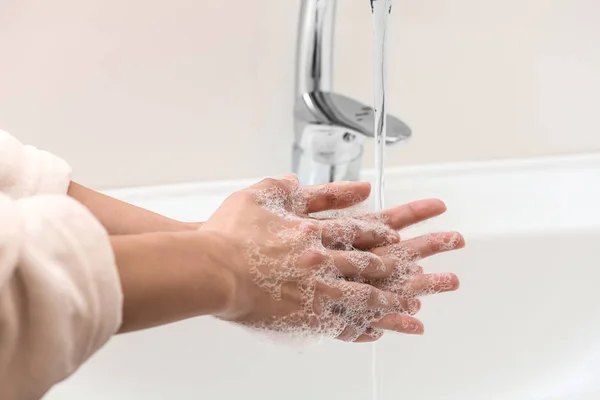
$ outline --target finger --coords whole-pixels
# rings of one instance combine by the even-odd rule
[[[458,290],[460,284],[457,275],[450,273],[436,273],[434,274],[421,274],[410,277],[404,284],[402,290],[404,296],[409,296],[418,297],[438,293]]]
[[[315,213],[323,211],[344,209],[365,201],[369,196],[371,189],[369,182],[335,182],[330,184],[303,187],[302,189],[308,198],[306,213]]]
[[[399,230],[442,214],[446,211],[446,206],[441,200],[435,199],[427,199],[413,202],[400,206],[385,210],[379,213],[369,215],[364,218],[371,219],[381,220],[394,230]]]
[[[341,219],[319,220],[315,221],[323,228],[322,236],[322,240],[325,247],[336,249],[349,249],[353,248],[366,249],[383,246],[399,242],[400,238],[398,233],[382,224],[378,224],[358,219],[350,218],[339,218]]]
[[[329,253],[332,257],[335,265],[342,276],[350,278],[381,279],[391,275],[397,263],[396,260],[388,258],[384,259],[379,257],[373,253],[354,250],[355,251],[342,251],[330,250]]]
[[[366,332],[362,335],[357,338],[354,342],[357,343],[369,343],[374,342],[378,340],[383,336],[384,332],[380,329],[368,328]]]
[[[370,285],[340,280],[334,281],[322,282],[316,286],[320,293],[320,297],[324,296],[334,301],[335,308],[341,312],[356,312],[356,310],[365,310],[390,311],[402,313],[414,314],[420,310],[421,304],[418,299],[408,298],[401,298],[396,294],[378,289]]]
[[[453,232],[440,233],[430,234],[403,241],[398,244],[371,249],[371,252],[382,257],[391,257],[396,258],[404,262],[411,261],[415,261],[419,259],[429,257],[436,254],[462,248],[465,244],[464,237],[459,233]]]
[[[465,247],[465,241],[463,236],[457,232],[441,232],[421,236],[401,242],[403,243],[401,244],[417,253],[418,253],[420,258],[424,258],[432,256],[436,254],[459,249]]]
[[[350,341],[354,341],[356,338],[356,330],[351,327],[346,327],[342,332],[337,338],[339,340],[348,342]]]
[[[387,315],[377,322],[373,323],[373,327],[386,330],[390,330],[402,333],[411,334],[419,334],[419,335],[424,333],[424,327],[423,323],[419,320],[409,315],[399,314],[391,314]]]
[[[368,335],[362,335],[353,342],[355,343],[371,343],[375,342],[380,339],[378,338],[374,338]]]

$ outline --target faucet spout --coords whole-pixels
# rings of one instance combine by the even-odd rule
[[[305,93],[321,91],[330,91],[332,87],[333,65],[333,52],[336,8],[338,0],[301,0],[301,6],[297,48],[296,87],[296,98]]]
[[[333,56],[335,17],[337,0],[301,0],[301,5],[297,49],[296,84],[294,111],[294,122],[295,136],[293,152],[293,169],[302,184],[318,184],[344,180],[355,181],[360,179],[360,172],[365,138],[374,138],[374,112],[372,108],[345,96],[332,92],[333,72]],[[386,142],[391,145],[411,137],[411,130],[404,122],[392,116],[387,116],[388,132]]]

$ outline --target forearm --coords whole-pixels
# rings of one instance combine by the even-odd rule
[[[126,235],[155,232],[173,232],[195,230],[201,225],[197,223],[186,223],[174,220],[133,205],[129,204],[94,191],[72,181],[68,190],[68,195],[80,202],[89,209],[111,235]]]
[[[184,232],[180,233],[158,233],[130,236],[113,236],[111,240],[124,293],[123,320],[120,332],[128,332],[152,327],[202,315],[218,314],[227,307],[232,289],[231,279],[218,267],[218,261],[209,254],[214,254],[215,242],[209,234],[197,232]]]

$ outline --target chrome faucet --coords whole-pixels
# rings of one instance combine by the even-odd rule
[[[301,0],[301,9],[298,34],[294,120],[295,137],[293,152],[293,169],[302,184],[317,184],[338,181],[355,181],[359,179],[365,138],[374,138],[374,113],[372,108],[345,96],[332,92],[334,25],[337,0]],[[387,116],[387,144],[397,143],[412,136],[410,128],[400,120],[391,116]]]

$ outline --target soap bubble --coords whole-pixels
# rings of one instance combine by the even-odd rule
[[[420,309],[420,303],[415,297],[450,289],[452,274],[422,275],[418,263],[421,258],[419,252],[401,242],[393,245],[395,234],[388,226],[384,216],[366,214],[366,205],[346,192],[338,192],[330,186],[307,188],[297,185],[290,191],[274,185],[254,192],[256,202],[270,212],[284,219],[285,223],[269,224],[270,244],[283,243],[288,251],[284,254],[269,255],[251,239],[246,240],[245,250],[255,284],[277,301],[282,302],[299,298],[299,306],[286,315],[277,315],[261,320],[243,322],[248,326],[278,340],[286,338],[286,342],[312,343],[335,338],[352,342],[364,335],[378,339],[384,332],[373,328],[373,324],[389,314],[413,315]],[[460,242],[460,235],[452,236],[435,234],[425,237],[427,242],[443,251],[455,248]],[[355,248],[366,232],[389,246],[380,247],[378,255]],[[314,213],[310,212],[316,197],[327,199],[330,204],[351,205],[348,209]],[[355,274],[343,273],[329,250],[342,251],[345,263],[354,269]],[[377,270],[387,276],[380,279],[369,279],[363,275],[368,271],[372,274]]]

